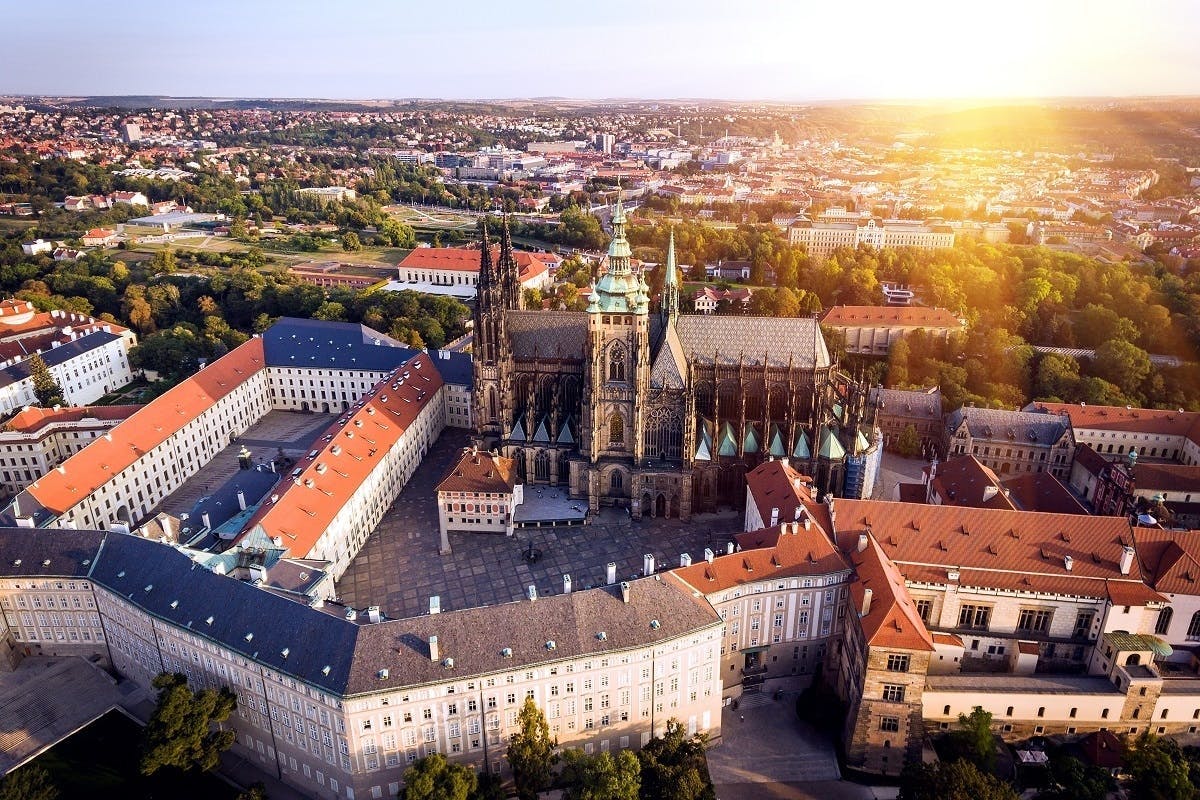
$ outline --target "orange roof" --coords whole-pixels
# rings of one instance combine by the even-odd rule
[[[1039,402],[1026,407],[1030,411],[1068,415],[1075,430],[1090,429],[1184,436],[1200,443],[1200,412],[1058,403]]]
[[[1200,595],[1200,531],[1168,531],[1158,528],[1137,527],[1133,529],[1139,558],[1147,574],[1147,580],[1157,591],[1175,594]]]
[[[465,447],[461,458],[436,488],[437,492],[511,493],[516,483],[515,474],[515,461],[510,458],[495,456],[487,452]]]
[[[746,474],[747,485],[764,525],[770,525],[773,508],[779,510],[778,522],[799,520],[798,511],[803,511],[828,530],[825,505],[815,501],[806,487],[813,479],[798,472],[783,460],[770,460],[759,465]]]
[[[800,523],[788,523],[738,536],[758,536],[771,543],[756,549],[744,549],[740,552],[718,556],[712,562],[700,561],[689,566],[676,568],[673,572],[693,588],[706,594],[746,583],[784,577],[827,574],[847,569],[848,565],[827,536],[818,526],[814,525],[807,529]]]
[[[116,235],[116,232],[104,229],[91,229],[81,238],[108,238]]]
[[[822,319],[823,324],[856,327],[896,326],[940,328],[940,327],[961,328],[964,324],[952,313],[947,309],[912,306],[834,306],[827,311]]]
[[[407,268],[456,271],[476,273],[480,270],[480,248],[415,248],[398,264],[399,268]],[[549,268],[549,263],[556,263],[540,256],[546,255],[514,250],[513,257],[519,271],[519,278],[523,282]],[[493,263],[498,263],[499,255],[499,246],[492,246]]]
[[[931,482],[943,505],[988,508],[1015,509],[1014,505],[1006,495],[1003,487],[995,472],[977,460],[974,455],[968,454],[949,459],[937,467],[936,474]]]
[[[119,335],[127,331],[125,327],[117,323],[100,320],[90,316],[64,310],[34,313],[26,320],[17,324],[11,321],[11,317],[20,317],[32,311],[32,307],[23,309],[13,301],[5,301],[5,305],[0,310],[0,340],[42,332],[60,337],[67,336],[63,341],[69,341],[69,335],[63,334],[63,328],[70,327],[73,332],[82,333],[107,327],[113,333]]]
[[[4,425],[4,429],[9,431],[32,432],[52,423],[61,422],[76,422],[86,419],[109,420],[123,420],[129,417],[142,407],[138,405],[121,405],[119,406],[90,406],[53,409],[34,407],[27,407],[15,415]]]
[[[150,451],[160,445],[210,407],[264,367],[263,341],[256,337],[246,342],[155,399],[28,487],[26,491],[39,503],[54,514],[61,516]]]
[[[948,572],[951,568],[959,572],[958,584],[983,588],[1019,589],[1032,587],[1041,591],[1096,597],[1135,593],[1144,602],[1154,601],[1156,594],[1144,585],[1136,558],[1126,576],[1120,572],[1119,563],[1125,545],[1134,544],[1128,521],[1117,517],[1102,517],[842,499],[835,502],[838,537],[869,531],[909,580],[943,584],[950,583]],[[1068,570],[1066,558],[1072,559]]]
[[[260,527],[267,537],[279,537],[292,554],[301,557],[311,557],[311,551],[341,510],[443,385],[442,379],[427,354],[421,353],[391,372],[354,406],[351,412],[326,429],[323,448],[312,458],[304,458],[298,466],[302,473],[289,482],[284,482],[276,500],[267,502],[248,523],[245,530],[249,532]]]
[[[887,555],[869,532],[866,537],[866,546],[860,553],[858,531],[849,531],[838,536],[839,547],[848,555],[855,570],[855,578],[850,586],[850,593],[867,645],[921,651],[932,651],[935,645],[907,590],[905,580],[897,566]],[[868,589],[872,594],[867,614],[861,614]]]

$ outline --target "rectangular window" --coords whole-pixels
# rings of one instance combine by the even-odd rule
[[[902,685],[884,684],[883,687],[882,696],[885,701],[900,702],[904,701],[906,687]]]
[[[887,732],[899,732],[899,717],[881,717],[880,719],[879,730]]]
[[[1022,609],[1019,614],[1017,625],[1017,630],[1038,633],[1046,633],[1050,627],[1053,611],[1048,609]]]
[[[927,623],[930,621],[933,607],[933,601],[930,599],[920,599],[916,601],[916,608],[922,620]]]
[[[991,607],[987,606],[965,604],[960,607],[959,622],[959,627],[968,628],[986,629],[989,623]]]
[[[910,655],[889,654],[887,658],[887,670],[895,672],[907,672],[909,668]]]

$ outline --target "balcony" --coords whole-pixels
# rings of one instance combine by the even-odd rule
[[[767,665],[756,665],[758,666],[746,667],[741,668],[741,674],[745,677],[759,676],[767,673],[768,669]]]

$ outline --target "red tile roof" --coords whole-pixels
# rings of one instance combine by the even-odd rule
[[[824,530],[829,530],[825,506],[814,500],[806,486],[813,479],[800,473],[783,460],[770,460],[759,465],[746,474],[747,486],[764,525],[770,525],[773,508],[779,510],[778,522],[799,520],[798,510],[815,519]]]
[[[1067,413],[1075,429],[1086,429],[1135,432],[1168,435],[1186,436],[1200,443],[1200,412],[1135,408],[1059,403],[1039,402],[1026,408],[1030,411],[1042,411],[1050,413]]]
[[[947,575],[951,569],[959,572],[958,584],[972,587],[1016,589],[1033,587],[1043,591],[1094,597],[1135,596],[1151,602],[1157,595],[1142,583],[1141,571],[1135,558],[1127,575],[1120,573],[1119,562],[1125,545],[1134,544],[1128,521],[1117,517],[1099,517],[844,499],[835,502],[837,538],[869,531],[909,580],[944,584],[953,583]],[[1069,571],[1065,565],[1068,555],[1072,559]]]
[[[216,402],[230,393],[264,367],[262,339],[254,337],[155,399],[28,487],[27,492],[46,509],[61,516],[144,455],[164,442]]]
[[[1003,482],[1005,489],[1010,492],[1010,499],[1020,510],[1053,513],[1087,515],[1089,511],[1062,481],[1046,471],[1039,473],[1026,473],[1009,479]]]
[[[998,477],[995,472],[981,463],[971,453],[949,459],[937,467],[931,486],[944,505],[983,508],[1014,509],[1014,505],[1006,495]]]
[[[1200,594],[1200,531],[1169,531],[1158,528],[1135,527],[1133,533],[1140,561],[1147,574],[1147,581],[1159,592],[1194,595]]]
[[[393,371],[352,407],[351,411],[326,429],[325,435],[330,438],[313,458],[304,458],[298,466],[302,471],[295,479],[283,482],[276,500],[267,502],[248,523],[245,529],[249,533],[259,526],[269,538],[280,538],[282,544],[298,557],[313,557],[311,551],[345,505],[441,388],[444,382],[427,354],[419,354]]]
[[[823,324],[853,327],[870,327],[891,326],[933,328],[961,328],[964,324],[948,309],[911,306],[834,306],[827,311],[821,320]]]
[[[508,494],[512,492],[516,484],[514,459],[493,455],[489,452],[465,447],[462,456],[437,487],[435,491]]]
[[[480,248],[415,248],[398,264],[399,268],[406,268],[440,270],[451,270],[472,273],[478,273],[480,266]],[[539,254],[522,251],[514,251],[513,256],[519,271],[519,278],[523,282],[540,273],[546,271],[551,263],[555,263]],[[493,263],[497,263],[499,258],[499,246],[492,246]]]
[[[860,535],[856,530],[838,534],[838,545],[847,554],[855,571],[855,578],[850,587],[851,599],[866,641],[870,646],[932,652],[934,643],[907,590],[905,579],[897,565],[887,555],[872,535],[866,534],[865,548],[859,552]],[[861,614],[868,591],[872,594],[867,614]]]
[[[717,556],[712,562],[702,561],[672,570],[678,577],[697,590],[706,594],[750,582],[805,575],[823,575],[847,569],[848,565],[819,526],[813,525],[806,529],[800,523],[789,523],[738,536],[743,551]],[[754,537],[763,544],[756,546]]]
[[[5,430],[25,432],[33,432],[53,423],[62,422],[76,422],[86,419],[109,420],[125,420],[143,407],[136,405],[120,405],[118,406],[90,406],[53,409],[29,407],[14,415],[4,426]]]

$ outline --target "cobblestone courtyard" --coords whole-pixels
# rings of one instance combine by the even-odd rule
[[[705,547],[722,550],[742,525],[739,513],[700,514],[687,524],[674,520],[632,521],[624,510],[605,509],[585,527],[519,529],[512,538],[491,534],[450,534],[452,555],[438,555],[438,518],[434,490],[470,437],[463,431],[446,429],[337,585],[341,601],[358,608],[376,604],[391,618],[427,614],[430,596],[439,595],[443,611],[522,600],[529,584],[536,585],[540,596],[563,592],[563,574],[571,574],[574,590],[604,584],[606,563],[617,562],[618,580],[640,575],[645,553],[653,554],[658,565],[678,566],[680,553],[690,553],[694,561],[702,558]],[[543,557],[531,566],[523,556],[531,538]]]

